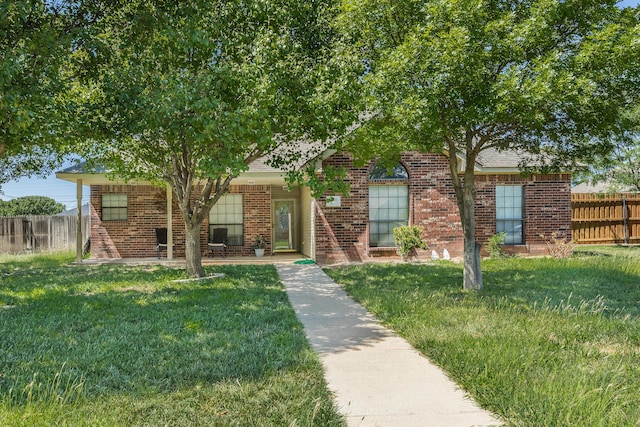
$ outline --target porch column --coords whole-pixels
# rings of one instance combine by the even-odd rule
[[[82,263],[83,241],[83,234],[82,211],[82,179],[78,179],[76,182],[77,186],[76,190],[77,196],[77,211],[78,209],[77,218],[76,243],[76,263]]]
[[[172,221],[172,190],[170,186],[171,185],[167,185],[166,194],[167,210],[166,208],[167,214],[167,259],[173,259],[173,244]]]

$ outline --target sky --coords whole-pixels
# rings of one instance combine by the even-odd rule
[[[6,183],[0,187],[0,199],[5,200],[11,200],[19,197],[36,195],[49,197],[64,205],[68,209],[73,209],[77,207],[76,190],[76,184],[71,182],[60,180],[55,177],[55,173],[52,174],[46,178],[23,178],[19,180]],[[622,0],[619,4],[620,7],[634,7],[640,4],[640,0]],[[83,185],[83,204],[88,203],[89,197],[89,188]],[[71,165],[65,164],[60,170]]]
[[[64,205],[68,211],[77,207],[76,183],[61,180],[56,178],[55,171],[46,178],[23,178],[19,180],[6,183],[0,186],[0,199],[7,201],[15,198],[27,196],[46,196],[51,198]],[[89,202],[89,186],[83,186],[83,205]],[[63,165],[58,171],[70,166],[76,162],[70,162]]]

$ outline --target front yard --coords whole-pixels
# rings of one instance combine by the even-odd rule
[[[640,424],[640,406],[636,403],[640,392],[640,250],[636,248],[617,248],[579,247],[573,258],[564,260],[544,258],[510,258],[483,260],[485,289],[480,293],[462,291],[462,265],[442,261],[428,264],[378,265],[373,264],[326,270],[330,275],[383,322],[400,333],[415,347],[442,367],[483,406],[502,417],[511,426],[636,426]]]
[[[272,266],[231,266],[208,268],[207,273],[222,272],[226,277],[197,282],[174,282],[185,274],[180,270],[148,266],[68,266],[73,255],[0,258],[0,425],[142,426],[263,425],[343,426],[324,383],[320,362],[310,348]],[[380,319],[442,367],[481,404],[514,426],[639,425],[640,417],[640,309],[640,248],[580,247],[572,259],[512,258],[483,260],[485,290],[480,293],[462,291],[462,265],[443,261],[424,264],[367,265],[326,270]]]
[[[321,365],[307,343],[302,326],[297,320],[273,266],[236,266],[209,268],[207,273],[222,272],[226,277],[198,282],[173,282],[183,276],[183,271],[159,267],[93,266],[67,266],[73,256],[4,257],[0,261],[0,425],[5,426],[226,426],[343,425],[324,383]]]

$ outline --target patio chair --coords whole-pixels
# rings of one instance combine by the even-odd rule
[[[208,249],[212,255],[216,251],[221,251],[223,256],[226,257],[227,251],[227,235],[228,231],[227,228],[216,228],[210,227],[209,240],[208,245]]]
[[[157,257],[160,258],[162,249],[166,251],[168,247],[167,236],[167,228],[157,228],[155,229],[156,237],[156,241]],[[175,249],[175,244],[173,246]]]

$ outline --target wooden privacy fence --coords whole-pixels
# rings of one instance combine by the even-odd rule
[[[640,194],[626,193],[622,194],[572,194],[572,239],[579,244],[609,244],[613,243],[640,244]]]
[[[36,216],[0,217],[0,253],[19,254],[17,253],[40,252],[58,250],[72,250],[76,248],[77,216],[71,215],[63,216]],[[83,248],[90,235],[90,227],[89,216],[83,216],[82,222],[83,230]]]

